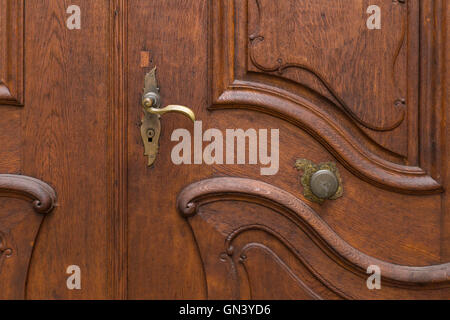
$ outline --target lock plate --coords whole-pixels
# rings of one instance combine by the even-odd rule
[[[159,142],[161,130],[160,115],[149,113],[144,106],[143,110],[144,116],[141,122],[141,134],[144,146],[144,153],[148,158],[148,166],[152,166],[154,164],[159,148]],[[155,97],[159,97],[159,90],[156,77],[156,67],[146,74],[144,82],[144,96],[149,93],[153,93]],[[159,99],[156,99],[154,105],[155,109],[160,107],[159,103]]]
[[[159,142],[161,130],[160,116],[167,113],[177,113],[185,116],[194,122],[195,122],[195,114],[190,108],[180,105],[168,105],[161,109],[161,99],[159,93],[159,89],[156,77],[156,67],[146,74],[144,81],[144,93],[141,101],[143,108],[144,117],[141,124],[141,134],[145,150],[144,153],[148,158],[148,166],[152,166],[154,164],[159,148]]]
[[[144,118],[142,119],[141,130],[141,134],[144,146],[144,155],[148,156],[148,166],[152,166],[156,159],[158,153],[159,147],[159,142],[161,127],[159,116],[154,114],[149,113],[144,110]]]

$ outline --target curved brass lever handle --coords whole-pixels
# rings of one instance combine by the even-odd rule
[[[162,115],[166,113],[173,112],[179,113],[184,115],[191,119],[195,123],[195,115],[193,111],[189,108],[185,106],[177,105],[169,105],[163,108],[154,107],[159,104],[159,95],[155,93],[151,92],[144,95],[142,101],[143,106],[145,111],[152,114]]]
[[[184,106],[178,105],[169,105],[165,107],[160,109],[156,108],[150,108],[146,109],[146,111],[152,114],[162,115],[166,113],[172,112],[176,112],[184,115],[191,119],[194,123],[195,121],[195,115],[193,111],[189,108]]]
[[[151,166],[155,162],[159,147],[159,141],[161,130],[160,116],[166,113],[173,112],[179,113],[184,115],[195,122],[195,114],[190,108],[179,105],[169,105],[161,109],[161,98],[159,94],[159,89],[156,77],[156,67],[145,76],[144,83],[144,93],[142,97],[141,103],[143,107],[144,115],[141,126],[141,134],[145,150],[144,153],[148,158],[148,166]]]

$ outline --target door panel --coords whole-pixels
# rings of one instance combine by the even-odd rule
[[[77,1],[81,14],[81,29],[67,28],[69,1],[26,1],[0,0],[0,242],[0,298],[59,299],[398,299],[448,298],[450,294],[450,216],[448,194],[448,126],[446,54],[448,5],[446,1],[338,0],[220,0],[113,0]],[[275,175],[262,175],[260,164],[173,164],[172,151],[179,141],[171,141],[174,130],[184,128],[195,138],[200,126],[177,114],[162,115],[159,151],[154,165],[148,168],[140,129],[144,76],[155,67],[163,106],[176,103],[193,109],[203,131],[213,128],[225,134],[227,129],[279,130],[279,168]],[[314,164],[330,165],[339,172],[343,193],[333,200],[318,201],[307,192]],[[382,12],[381,30],[367,29],[368,6],[378,5]],[[66,283],[70,264],[80,266],[82,283],[80,290],[70,290]],[[369,290],[366,282],[370,265],[380,266],[382,290]],[[308,159],[311,167],[295,168],[298,159]],[[192,157],[199,141],[192,138]]]
[[[204,277],[201,271],[201,263],[190,228],[177,212],[175,204],[177,193],[188,181],[195,181],[211,174],[212,169],[205,166],[175,166],[171,159],[171,150],[174,144],[170,140],[172,132],[177,128],[185,128],[191,131],[193,126],[187,119],[175,114],[164,115],[161,119],[161,132],[159,153],[153,167],[147,167],[147,161],[143,154],[143,148],[140,130],[142,115],[141,99],[145,74],[156,66],[162,102],[164,106],[170,104],[181,104],[189,107],[195,112],[197,119],[205,119],[207,114],[203,107],[207,104],[207,3],[203,1],[135,1],[127,6],[128,14],[127,52],[128,66],[128,251],[128,294],[129,298],[205,298]],[[141,51],[150,53],[149,65],[141,67]]]
[[[104,298],[111,297],[108,281],[111,265],[108,251],[111,208],[114,204],[110,200],[111,171],[109,162],[112,157],[109,144],[112,131],[108,133],[111,103],[107,101],[110,90],[110,63],[107,58],[110,52],[110,24],[114,6],[108,1],[82,1],[78,3],[84,12],[82,29],[70,31],[66,26],[68,1],[20,1],[2,0],[0,13],[1,65],[0,72],[2,83],[0,88],[2,147],[1,173],[11,173],[31,176],[47,182],[58,193],[58,208],[44,218],[42,214],[36,214],[25,205],[19,206],[17,202],[2,198],[2,232],[6,235],[11,235],[17,249],[12,257],[4,261],[1,286],[7,297],[22,298]],[[66,270],[69,265],[79,265],[83,273],[83,291],[69,291],[66,286],[67,277]],[[32,182],[25,181],[21,189],[33,188]]]
[[[113,204],[110,198],[111,172],[111,152],[110,143],[114,132],[109,120],[111,116],[111,63],[108,58],[110,51],[110,17],[112,9],[110,1],[78,1],[82,14],[81,30],[70,30],[66,27],[67,9],[72,3],[68,1],[25,1],[26,26],[25,41],[25,67],[27,71],[25,82],[26,102],[22,113],[23,147],[23,173],[43,180],[51,184],[58,194],[58,207],[45,221],[40,231],[30,272],[28,292],[29,298],[106,298],[110,296],[108,281],[111,266],[108,234],[110,227],[110,214]],[[66,270],[69,265],[78,265],[82,271],[83,291],[68,290],[66,283],[68,276]]]

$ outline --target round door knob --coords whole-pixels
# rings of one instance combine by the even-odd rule
[[[316,197],[323,199],[328,199],[335,195],[339,187],[339,183],[338,179],[334,173],[329,170],[320,170],[314,173],[311,178],[310,183],[311,190]]]

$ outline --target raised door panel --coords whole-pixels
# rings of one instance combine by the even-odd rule
[[[419,88],[419,31],[430,26],[421,25],[421,15],[431,8],[417,1],[397,1],[385,0],[371,1],[359,0],[323,1],[309,1],[224,0],[214,2],[211,7],[212,45],[211,109],[226,108],[247,108],[270,114],[293,123],[310,134],[330,151],[340,162],[361,179],[385,189],[408,194],[442,193],[442,185],[428,168],[433,165],[420,159],[428,151],[420,138],[433,123],[419,123],[419,108],[438,117],[438,111],[426,102],[419,104],[419,93],[432,84],[423,82]],[[382,11],[382,29],[370,31],[366,25],[369,5],[377,5]]]
[[[408,74],[407,69],[407,45],[416,39],[407,38],[408,24],[408,5],[397,1],[336,1],[331,5],[327,0],[311,1],[284,1],[250,0],[248,4],[248,60],[247,71],[268,74],[290,80],[299,85],[314,91],[332,101],[334,105],[343,111],[358,125],[376,131],[391,131],[402,125],[406,111],[405,104]],[[382,14],[382,27],[378,30],[367,29],[365,12],[372,4],[378,4]],[[406,156],[406,144],[391,147],[393,151]],[[395,138],[400,139],[407,133],[403,124],[402,129],[395,132]],[[416,13],[416,8],[410,7],[411,12]]]
[[[21,144],[20,121],[20,110],[16,106],[23,106],[24,87],[23,68],[23,46],[24,36],[23,32],[24,18],[24,6],[22,0],[0,0],[0,101],[2,116],[0,120],[0,135],[2,138],[2,145],[0,149],[0,173],[19,173],[21,164]]]
[[[24,31],[24,0],[0,0],[0,7],[1,8],[0,15],[0,104],[22,105],[24,93],[24,66],[23,61],[24,57],[23,53]]]

